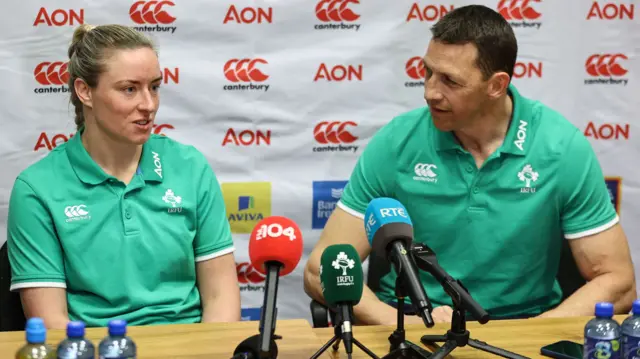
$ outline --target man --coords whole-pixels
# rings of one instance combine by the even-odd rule
[[[608,194],[602,172],[591,146],[579,130],[560,115],[539,102],[525,98],[510,84],[517,55],[517,43],[511,26],[496,12],[484,6],[474,5],[454,9],[432,27],[433,36],[423,60],[426,68],[425,97],[428,106],[400,115],[387,124],[372,138],[358,162],[339,204],[331,216],[306,266],[304,276],[305,291],[316,300],[323,301],[319,280],[320,255],[329,244],[351,243],[358,251],[363,261],[372,250],[366,238],[363,219],[368,202],[377,197],[392,197],[404,204],[414,225],[414,240],[429,245],[437,254],[440,264],[455,278],[460,279],[477,301],[495,318],[544,316],[549,317],[593,315],[595,302],[613,301],[617,313],[627,313],[636,295],[634,273],[626,238]],[[381,289],[376,294],[366,287],[361,302],[353,309],[358,322],[365,324],[396,324],[396,311],[393,306],[395,275],[393,271],[381,279]],[[567,240],[581,273],[589,282],[561,303],[562,293],[556,278],[563,239]],[[436,322],[451,321],[451,299],[429,274],[420,272],[421,280],[434,306],[433,317]],[[418,317],[407,317],[407,322],[421,322]]]

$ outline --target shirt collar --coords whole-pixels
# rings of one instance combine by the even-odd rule
[[[113,177],[104,172],[100,166],[92,159],[84,147],[81,138],[82,131],[80,130],[68,140],[66,147],[66,152],[73,169],[80,180],[86,184],[97,185]]]
[[[457,150],[463,150],[462,146],[460,145],[452,131],[442,131],[433,126],[435,133],[434,144],[437,151],[443,151],[459,149]]]
[[[527,154],[532,140],[531,107],[511,83],[508,90],[512,98],[513,104],[512,118],[506,135],[503,143],[500,149],[500,152],[523,156]]]
[[[519,93],[513,84],[510,84],[507,90],[512,99],[513,104],[512,117],[504,142],[498,151],[518,155],[526,155],[530,141],[527,141],[528,129],[530,132],[530,115],[529,106],[523,102],[526,101]],[[453,149],[463,150],[462,146],[459,144],[452,131],[445,132],[441,131],[434,127],[435,134],[434,139],[434,144],[437,151],[455,150]]]
[[[137,174],[141,175],[145,181],[149,181],[162,182],[165,174],[163,164],[163,153],[158,146],[153,146],[154,142],[150,138],[143,146],[140,163],[137,172]]]
[[[66,152],[73,169],[80,180],[87,184],[95,185],[100,184],[109,179],[115,179],[115,177],[109,175],[93,160],[84,147],[81,138],[82,130],[79,130],[67,143],[67,147]],[[143,146],[140,163],[135,175],[141,175],[145,181],[153,181],[162,182],[164,173],[162,171],[161,153],[150,144],[151,141],[147,141]]]

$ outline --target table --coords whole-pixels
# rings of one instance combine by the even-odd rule
[[[228,359],[238,344],[246,338],[258,333],[258,321],[247,321],[245,322],[225,323],[186,324],[143,326],[132,326],[128,328],[128,333],[134,340],[138,347],[138,358],[164,358],[171,359],[184,358],[193,359],[197,358],[208,359],[215,358]],[[287,359],[309,358],[320,348],[322,344],[313,333],[311,326],[306,320],[278,320],[276,327],[276,333],[284,337],[277,341],[279,352],[278,358]],[[14,358],[15,353],[25,342],[25,332],[19,332],[0,332],[0,359],[6,359]],[[106,328],[87,328],[87,336],[97,346],[99,342],[106,334]],[[65,336],[65,330],[49,330],[47,334],[47,343],[57,345]],[[328,353],[322,358],[331,358]]]
[[[468,322],[467,326],[472,338],[484,341],[491,345],[532,358],[547,358],[540,355],[540,347],[561,340],[569,340],[582,343],[584,326],[593,317],[573,317],[571,318],[537,318],[518,320],[495,320],[483,325],[476,322]],[[353,326],[353,336],[380,358],[389,353],[389,343],[388,338],[395,328],[394,326]],[[420,342],[421,336],[427,334],[444,334],[451,324],[437,324],[432,328],[428,329],[420,324],[405,325],[406,333],[406,339],[425,348]],[[481,358],[500,358],[497,356],[466,346],[454,350],[448,358],[462,359]],[[312,330],[323,344],[334,336],[333,328],[317,328]],[[333,359],[346,358],[342,343],[340,350],[335,353],[331,347],[325,352],[331,354]],[[354,345],[353,359],[369,358],[369,356]],[[627,315],[619,315],[614,318],[620,323],[625,319]]]

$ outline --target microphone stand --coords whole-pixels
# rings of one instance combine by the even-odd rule
[[[403,283],[402,276],[398,275],[395,284],[395,293],[397,300],[397,327],[389,337],[390,347],[390,352],[381,359],[398,359],[402,358],[419,359],[431,358],[431,353],[411,342],[406,339],[404,327],[404,320],[405,310],[404,312],[405,297],[407,296],[406,289]]]
[[[334,336],[317,351],[310,359],[317,359],[324,352],[333,344],[333,350],[338,351],[340,344],[342,336],[342,327],[345,321],[344,318],[347,317],[353,317],[350,312],[352,311],[352,306],[342,306],[342,310],[336,313],[334,328]],[[354,344],[363,351],[370,357],[374,359],[381,359],[377,356],[362,344],[354,337],[352,339],[353,344]],[[348,356],[351,358],[351,355]]]
[[[275,334],[277,315],[276,301],[278,288],[279,274],[282,264],[277,262],[266,262],[267,271],[263,303],[259,325],[259,334],[246,339],[238,345],[234,351],[233,359],[239,358],[244,359],[276,359],[278,354],[278,348],[275,340],[279,340],[283,337]]]
[[[261,358],[270,358],[276,348],[271,347],[273,337],[275,334],[277,315],[276,299],[278,290],[279,274],[282,264],[277,262],[267,262],[265,266],[267,270],[265,289],[261,314],[261,319],[259,325]]]
[[[435,254],[430,248],[421,244],[414,244],[411,249],[413,255],[420,270],[428,271],[435,279],[439,281],[448,295],[453,299],[453,311],[451,327],[444,335],[425,335],[421,337],[421,343],[439,348],[431,355],[430,359],[443,359],[457,347],[463,347],[468,345],[476,349],[497,355],[505,358],[516,359],[530,359],[530,358],[490,345],[485,342],[470,338],[470,333],[466,328],[466,309],[470,311],[473,317],[483,324],[489,321],[489,315],[471,296],[468,291],[459,280],[455,280],[438,265]],[[444,342],[441,347],[435,343]]]
[[[237,346],[231,359],[256,359],[265,358],[261,353],[259,348],[260,346],[260,334],[254,335],[248,338],[243,341]],[[270,346],[274,349],[265,357],[268,359],[276,359],[278,355],[278,348],[275,340],[283,338],[278,335],[274,335]]]

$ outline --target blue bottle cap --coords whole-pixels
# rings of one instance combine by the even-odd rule
[[[635,300],[633,303],[632,307],[632,311],[634,315],[640,315],[640,300]]]
[[[113,320],[109,321],[108,327],[109,335],[114,336],[124,336],[126,333],[126,329],[127,323],[125,320],[121,320],[117,319],[119,320]]]
[[[25,331],[26,335],[26,340],[28,343],[39,344],[45,343],[46,337],[46,328],[43,319],[38,317],[34,317],[27,320]]]
[[[612,318],[614,314],[614,307],[612,303],[606,302],[599,302],[601,303],[597,303],[595,309],[595,313],[596,317],[603,318]]]
[[[84,337],[85,333],[85,324],[81,321],[72,321],[67,324],[67,336],[70,338],[80,338]]]

